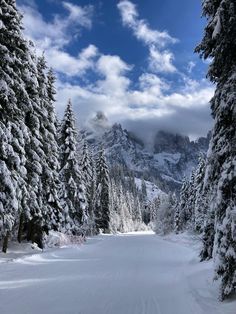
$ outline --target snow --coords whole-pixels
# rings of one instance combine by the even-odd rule
[[[158,162],[160,166],[165,166],[166,164],[166,162],[172,164],[177,164],[179,161],[181,157],[181,154],[179,153],[171,153],[161,152],[163,153],[158,153],[154,155],[154,159]]]
[[[181,184],[183,182],[174,179],[174,178],[167,175],[161,174],[161,176],[164,180],[168,181],[172,181],[178,184]]]
[[[220,34],[221,30],[221,24],[220,15],[221,14],[217,13],[214,19],[215,25],[214,30],[212,34],[212,39],[215,39],[218,34]]]
[[[234,314],[236,304],[233,300],[221,303],[217,299],[217,284],[212,284],[212,262],[199,263],[197,255],[198,241],[187,234],[170,236],[162,238],[151,233],[142,232],[117,235],[101,235],[91,238],[82,246],[73,246],[56,249],[14,260],[7,263],[0,263],[0,291],[1,295],[0,314],[37,314],[42,313],[47,314],[107,314],[190,314]]]
[[[83,243],[83,238],[78,236],[67,235],[63,233],[50,230],[48,235],[45,241],[46,242],[45,245],[46,248],[50,248],[66,246],[67,244],[67,246],[73,243],[75,243],[79,244]]]
[[[150,201],[154,200],[156,197],[161,196],[166,196],[166,193],[161,190],[158,186],[151,182],[146,180],[144,180],[146,185],[147,196],[147,200]],[[138,189],[141,191],[142,187],[142,180],[138,178],[135,178],[135,183]]]
[[[0,263],[4,263],[13,261],[19,258],[24,258],[29,255],[30,256],[33,254],[37,253],[37,254],[42,252],[42,248],[41,250],[36,244],[27,243],[23,243],[19,244],[18,242],[10,242],[9,245],[7,253],[8,254],[0,253]]]

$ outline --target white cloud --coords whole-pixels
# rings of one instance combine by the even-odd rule
[[[69,12],[70,13],[68,19],[64,21],[67,22],[64,24],[68,24],[75,23],[82,26],[86,28],[90,28],[92,27],[92,23],[93,7],[92,5],[85,6],[83,7],[67,2],[65,2],[64,0],[63,5]]]
[[[124,0],[119,2],[117,6],[120,11],[122,19],[123,25],[127,26],[132,29],[135,36],[146,44],[148,45],[150,44],[154,44],[161,47],[165,46],[168,43],[175,43],[177,40],[169,35],[166,31],[160,32],[161,31],[151,29],[146,21],[142,19],[139,19],[139,15],[136,7],[132,2],[127,0]]]
[[[123,74],[127,71],[131,70],[132,67],[123,61],[119,56],[115,55],[102,55],[98,62],[97,66],[99,71],[107,77],[111,76],[118,77]]]
[[[123,23],[125,24],[123,25],[128,25],[129,27],[134,28],[136,27],[136,20],[138,17],[138,13],[136,9],[136,7],[132,2],[128,1],[120,1],[117,6],[121,13]]]
[[[151,93],[157,95],[161,94],[162,91],[167,91],[170,87],[168,83],[161,79],[156,75],[151,73],[143,73],[139,78],[140,87],[143,91],[147,90]]]
[[[55,15],[52,21],[48,22],[44,20],[42,15],[38,12],[37,7],[33,1],[32,5],[22,5],[18,8],[23,12],[24,16],[23,20],[25,29],[25,33],[29,38],[35,40],[42,50],[50,46],[59,47],[61,48],[66,45],[72,40],[74,35],[78,33],[81,27],[87,28],[91,28],[92,24],[92,17],[93,7],[89,6],[81,7],[67,2],[63,2],[63,6],[65,7],[69,14],[67,15]]]
[[[56,71],[64,74],[68,76],[80,76],[84,75],[86,71],[93,68],[95,59],[99,55],[98,50],[95,46],[90,44],[89,46],[85,48],[79,53],[77,57],[75,57],[64,51],[53,47],[45,51],[45,55],[48,62],[53,68]]]
[[[150,29],[144,20],[140,20],[137,26],[137,29],[134,30],[137,37],[137,38],[141,40],[148,45],[150,44],[154,44],[158,46],[163,47],[168,43],[175,43],[176,41],[175,39],[170,36],[169,35],[167,32],[158,32],[160,31]]]
[[[161,52],[154,46],[151,46],[149,49],[149,69],[153,71],[154,72],[167,72],[172,73],[177,71],[174,65],[173,64],[174,56],[170,51],[166,50],[165,50]]]
[[[27,37],[35,43],[37,53],[40,55],[44,52],[46,58],[50,66],[51,66],[57,71],[69,76],[82,75],[89,69],[93,67],[94,58],[98,55],[98,50],[94,45],[90,45],[79,53],[77,57],[70,55],[66,50],[67,45],[73,40],[73,38],[79,34],[81,28],[85,28],[90,29],[92,25],[92,20],[93,8],[91,5],[82,7],[66,2],[61,3],[68,12],[68,15],[55,15],[52,21],[48,22],[44,20],[43,16],[38,12],[37,7],[33,1],[30,5],[29,0],[26,4],[19,7],[24,14],[23,22],[25,30],[24,31]]]
[[[125,75],[127,71],[131,70],[131,67],[124,62],[120,57],[116,56],[106,55],[102,55],[99,59],[97,63],[97,70],[102,77],[102,79],[97,81],[96,86],[96,91],[109,95],[118,99],[123,97],[127,90],[130,84],[130,81]]]
[[[192,61],[191,61],[188,63],[187,70],[190,75],[192,72],[192,71],[196,65],[196,63]]]
[[[176,92],[171,91],[169,84],[153,73],[143,73],[139,78],[139,85],[135,88],[131,88],[131,82],[127,75],[132,68],[117,56],[101,55],[95,65],[97,71],[101,77],[92,85],[81,87],[77,85],[67,84],[61,84],[59,89],[58,100],[58,109],[60,112],[69,96],[72,100],[81,122],[82,123],[98,110],[103,110],[112,122],[124,122],[129,129],[128,124],[131,123],[133,130],[140,131],[139,121],[143,127],[141,133],[146,134],[146,129],[150,131],[150,125],[155,129],[162,128],[193,135],[204,135],[210,128],[211,122],[209,101],[213,95],[214,89],[205,80],[198,82],[190,79],[186,77],[183,81],[183,86]]]
[[[175,72],[176,69],[172,62],[174,58],[173,54],[169,51],[167,49],[163,50],[166,46],[168,44],[177,42],[177,40],[169,35],[168,32],[151,29],[147,21],[143,19],[139,19],[139,15],[136,7],[131,1],[125,0],[121,0],[117,6],[121,15],[123,25],[129,27],[133,32],[136,38],[141,41],[148,46],[149,50],[149,69],[155,72]]]

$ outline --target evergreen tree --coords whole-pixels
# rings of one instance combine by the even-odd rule
[[[71,231],[75,234],[81,232],[81,226],[83,223],[85,218],[84,216],[84,212],[86,208],[86,200],[83,185],[81,173],[79,167],[76,144],[77,144],[77,134],[75,124],[75,119],[70,100],[69,99],[65,112],[63,120],[61,124],[60,135],[59,139],[60,151],[60,175],[61,187],[60,196],[64,213],[67,232]]]
[[[43,174],[43,168],[45,164],[46,157],[44,149],[43,130],[43,122],[47,117],[47,112],[45,106],[45,98],[42,94],[42,90],[43,86],[41,85],[39,69],[36,67],[35,73],[37,82],[36,89],[30,91],[30,95],[32,110],[27,112],[25,119],[25,123],[29,131],[29,140],[26,144],[27,157],[26,161],[27,175],[27,185],[29,196],[26,202],[23,220],[26,225],[27,237],[27,241],[37,242],[41,248],[42,247],[43,229],[44,225],[43,218],[43,207],[44,203],[43,190],[43,182],[42,178]],[[35,57],[35,64],[37,61]]]
[[[174,230],[177,235],[180,231],[181,233],[182,228],[182,224],[180,211],[180,207],[178,204],[175,208],[174,219]]]
[[[207,191],[204,187],[204,183],[205,169],[206,164],[204,156],[200,155],[199,160],[198,166],[195,172],[194,184],[195,188],[195,192],[194,213],[194,230],[200,233],[203,231],[203,227],[206,214],[208,208],[207,199],[208,201],[208,196]]]
[[[191,174],[190,179],[188,183],[187,193],[188,197],[186,200],[185,213],[187,221],[187,228],[192,229],[193,231],[195,224],[195,217],[194,212],[196,193],[196,184],[195,179],[196,173],[194,169]]]
[[[163,198],[158,211],[157,214],[155,229],[156,233],[158,233],[164,235],[169,233],[173,231],[174,229],[174,218],[176,202],[176,198],[175,194],[171,195],[172,194],[168,194],[167,196]]]
[[[236,130],[235,126],[236,120],[236,113],[235,109],[236,97],[236,43],[235,39],[236,33],[236,5],[235,1],[229,0],[205,0],[203,3],[203,14],[207,17],[208,21],[202,42],[196,49],[204,58],[212,58],[212,62],[208,71],[208,76],[212,82],[217,83],[215,94],[211,101],[212,114],[215,122],[208,155],[207,168],[207,179],[211,188],[212,211],[215,213],[215,237],[214,241],[215,269],[216,278],[221,280],[220,296],[222,300],[236,289],[236,236],[235,211],[236,189]]]
[[[157,218],[157,213],[159,209],[161,203],[161,199],[160,196],[158,196],[154,198],[149,206],[150,210],[150,221],[152,222],[156,222]]]
[[[92,184],[93,186],[94,181],[93,176],[94,178],[93,160],[86,141],[85,139],[84,142],[82,153],[81,169],[83,176],[84,186],[85,184],[86,195],[88,202],[88,203],[92,203],[93,195],[94,190]],[[91,205],[90,208],[92,211]]]
[[[97,182],[96,180],[97,187],[97,191],[95,219],[96,225],[97,230],[101,229],[105,232],[109,232],[109,173],[108,168],[105,157],[104,151],[102,148],[98,155],[96,166]]]
[[[141,188],[142,198],[144,202],[145,202],[147,198],[147,192],[146,183],[144,179],[143,178],[141,184]]]
[[[117,187],[114,179],[111,179],[110,182],[110,189],[109,193],[110,197],[110,205],[109,209],[110,213],[109,228],[112,233],[116,233],[119,229],[120,222],[119,211],[118,202],[119,204],[118,198]]]
[[[131,206],[132,218],[135,223],[138,224],[142,223],[142,219],[141,206],[139,199],[139,198],[131,193],[131,202],[132,200]]]
[[[176,232],[182,231],[187,225],[191,217],[191,213],[189,210],[188,202],[189,200],[189,183],[186,178],[184,178],[180,193],[180,197],[179,206],[177,206],[175,212],[174,223],[175,227],[174,228]]]
[[[32,86],[29,90],[30,100],[31,98],[32,111],[27,112],[25,119],[25,123],[29,131],[29,140],[26,145],[27,157],[26,167],[27,171],[28,197],[25,203],[24,210],[21,214],[20,219],[18,236],[18,240],[21,241],[23,229],[27,231],[27,239],[37,243],[42,247],[43,232],[47,232],[52,229],[57,230],[62,222],[61,208],[58,196],[59,180],[58,176],[59,164],[59,158],[56,131],[56,118],[53,104],[55,91],[53,91],[53,85],[54,79],[51,73],[47,78],[46,71],[47,69],[44,57],[37,59],[32,55],[32,60],[37,61],[37,67],[35,70],[35,75],[36,81],[31,83]]]
[[[83,178],[83,182],[85,189],[85,193],[87,201],[87,205],[86,214],[88,218],[87,221],[87,229],[88,227],[87,233],[91,234],[94,233],[95,224],[94,217],[94,203],[96,183],[96,176],[94,165],[94,161],[91,153],[88,147],[86,140],[84,140],[84,143],[82,153],[81,169]]]
[[[213,249],[215,232],[215,214],[212,207],[210,206],[207,213],[206,213],[203,225],[202,242],[202,246],[200,254],[201,261],[208,260],[212,258],[213,253]]]
[[[11,0],[0,0],[0,18],[1,22],[0,43],[0,57],[1,61],[0,74],[0,136],[1,148],[0,161],[1,165],[0,202],[1,236],[4,237],[3,246],[3,251],[6,252],[8,239],[14,230],[19,224],[20,216],[24,208],[24,203],[27,197],[26,166],[25,146],[29,138],[28,130],[25,125],[25,116],[32,108],[28,92],[35,91],[34,73],[35,65],[32,61],[28,43],[23,37],[22,32],[21,15],[17,12],[15,1]]]
[[[53,103],[54,103],[55,88],[54,87],[55,78],[51,68],[48,73],[46,73],[47,69],[46,62],[43,56],[38,60],[38,71],[39,91],[38,91],[42,109],[45,113],[46,119],[41,120],[41,128],[43,148],[45,155],[45,159],[43,163],[42,177],[43,195],[43,222],[44,230],[48,231],[49,229],[59,230],[61,225],[63,224],[61,211],[62,211],[58,194],[59,188],[59,150],[57,141],[56,126],[57,121]]]

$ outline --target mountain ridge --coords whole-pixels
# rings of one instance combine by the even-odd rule
[[[159,186],[164,192],[175,191],[179,191],[184,176],[188,177],[193,169],[197,166],[198,160],[200,154],[206,155],[209,144],[210,136],[210,131],[206,137],[201,137],[195,141],[190,141],[189,137],[164,131],[157,131],[154,140],[153,147],[146,147],[145,143],[133,132],[124,129],[120,123],[115,123],[109,127],[105,116],[100,115],[101,118],[106,120],[106,125],[103,132],[101,132],[102,123],[99,120],[99,132],[96,132],[97,128],[93,126],[83,130],[82,135],[93,148],[97,152],[101,146],[104,147],[107,159],[111,167],[121,166],[125,169],[133,172],[137,178],[147,178]]]

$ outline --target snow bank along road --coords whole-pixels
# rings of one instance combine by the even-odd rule
[[[100,236],[89,239],[85,245],[78,247],[69,247],[21,258],[7,263],[0,263],[0,314],[7,314],[55,314],[160,314],[201,314],[236,313],[236,303],[232,302],[224,304],[219,304],[216,298],[215,291],[212,285],[209,263],[198,263],[191,248],[164,240],[153,234],[141,233],[112,236]]]

